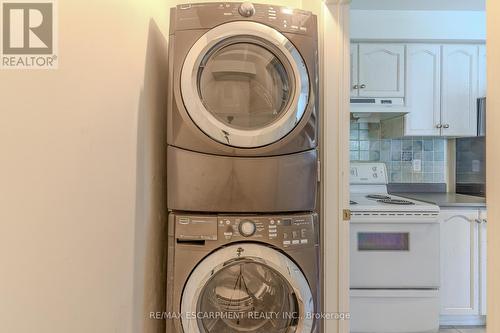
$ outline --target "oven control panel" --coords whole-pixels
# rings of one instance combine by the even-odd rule
[[[374,185],[386,185],[388,182],[387,175],[387,171],[385,163],[351,163],[350,172],[350,184],[353,185],[357,184]]]

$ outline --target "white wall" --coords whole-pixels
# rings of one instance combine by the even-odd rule
[[[410,40],[456,40],[460,41],[473,40],[486,40],[486,17],[485,12],[477,11],[416,11],[394,10],[351,10],[351,39],[377,39]]]
[[[147,320],[147,312],[164,310],[165,234],[164,116],[166,102],[164,92],[169,7],[184,1],[142,0],[59,0],[59,69],[52,71],[0,71],[0,331],[16,333],[126,333],[163,332],[163,321]],[[266,1],[261,1],[300,7],[301,0]]]

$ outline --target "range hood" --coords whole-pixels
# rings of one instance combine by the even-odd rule
[[[358,122],[378,122],[385,120],[403,116],[409,112],[405,106],[403,98],[351,98],[351,119],[352,119]]]

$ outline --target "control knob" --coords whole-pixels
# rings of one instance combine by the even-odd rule
[[[239,231],[241,235],[245,237],[249,237],[255,234],[256,230],[256,226],[254,222],[249,220],[245,220],[239,223]]]
[[[243,2],[240,6],[238,12],[239,10],[240,15],[241,15],[244,17],[250,17],[254,15],[255,13],[255,8],[253,4],[249,2]]]

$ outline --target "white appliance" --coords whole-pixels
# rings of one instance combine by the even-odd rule
[[[409,110],[405,105],[403,98],[351,98],[351,118],[359,122],[377,122],[403,116],[410,112]]]
[[[438,332],[440,304],[439,296],[440,270],[439,246],[440,232],[438,220],[439,207],[434,205],[387,194],[387,171],[384,163],[352,163],[350,173],[351,190],[350,267],[351,302],[351,333],[423,333]]]

